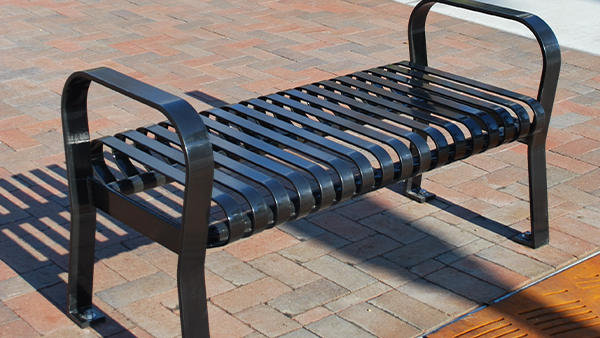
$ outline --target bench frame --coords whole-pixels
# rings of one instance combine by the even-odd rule
[[[214,172],[212,147],[204,124],[192,106],[180,98],[106,68],[74,73],[65,83],[62,99],[62,116],[71,212],[71,218],[68,290],[68,314],[81,328],[103,319],[103,315],[92,306],[96,221],[96,207],[102,210],[178,254],[177,283],[181,313],[182,337],[209,337],[209,332],[204,270],[207,241],[207,227],[209,216]],[[91,81],[138,101],[163,113],[176,130],[185,159],[185,177],[180,180],[185,186],[181,224],[175,224],[124,196],[95,179],[91,153],[97,150],[90,141],[87,113],[87,96]],[[542,107],[536,114],[533,127],[535,131],[527,137],[529,179],[531,223],[531,232],[525,234],[520,241],[536,249],[549,241],[545,143],[560,70],[560,52],[557,40],[549,27],[538,16],[469,0],[424,0],[416,6],[409,20],[408,31],[411,62],[427,66],[425,22],[430,9],[435,3],[442,3],[519,22],[531,30],[539,43],[544,60],[537,100]],[[420,189],[421,179],[420,174],[405,181],[405,195],[420,202],[434,196]],[[199,224],[192,224],[193,220],[204,220]]]

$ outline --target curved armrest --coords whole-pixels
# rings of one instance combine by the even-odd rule
[[[214,168],[212,147],[209,140],[207,131],[200,117],[193,107],[186,101],[166,92],[108,68],[99,68],[73,73],[67,80],[63,89],[61,110],[69,183],[75,180],[84,180],[93,175],[90,154],[90,142],[87,112],[87,99],[89,87],[92,81],[131,98],[163,113],[175,128],[181,143],[181,149],[185,157],[186,173],[181,229],[182,235],[180,256],[189,250],[198,251],[198,244],[206,245],[208,227],[197,226],[207,224],[203,221],[208,220],[211,198]],[[75,184],[68,184],[72,195],[82,196],[85,191],[76,191]]]
[[[408,30],[410,57],[412,62],[427,66],[427,59],[425,29],[425,21],[431,7],[436,3],[440,3],[507,19],[519,22],[527,27],[535,36],[540,46],[543,58],[543,68],[541,76],[537,99],[541,104],[547,116],[546,120],[549,122],[557,86],[560,69],[561,58],[558,42],[552,30],[542,19],[532,14],[470,0],[423,0],[414,8],[409,21]]]

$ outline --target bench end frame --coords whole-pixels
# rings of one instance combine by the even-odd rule
[[[204,270],[214,170],[213,150],[205,126],[197,112],[187,101],[108,68],[98,68],[86,71],[73,73],[67,80],[63,89],[61,109],[71,212],[70,244],[67,311],[70,318],[83,328],[103,319],[103,315],[92,306],[96,221],[96,209],[93,199],[94,175],[87,112],[87,98],[90,85],[93,82],[129,97],[163,113],[176,129],[185,159],[185,185],[178,257],[177,282],[181,315],[182,337],[209,338],[208,314]]]
[[[534,248],[540,247],[549,243],[549,223],[545,147],[549,124],[557,88],[561,62],[561,56],[559,44],[552,30],[541,18],[532,14],[472,0],[422,0],[414,9],[409,20],[408,32],[410,55],[410,61],[427,67],[427,53],[425,27],[426,18],[433,4],[439,3],[515,21],[525,25],[534,35],[541,49],[543,66],[539,84],[537,100],[541,105],[541,109],[536,112],[533,124],[533,131],[524,141],[528,147],[529,196],[530,204],[531,231],[515,237],[516,241]],[[419,184],[422,176],[417,176],[405,184],[411,186],[411,193],[420,189]],[[414,198],[405,193],[409,198]]]

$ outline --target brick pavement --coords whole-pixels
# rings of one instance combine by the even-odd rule
[[[248,98],[358,70],[407,58],[406,26],[411,7],[384,0],[266,1],[262,0],[210,1],[25,1],[5,0],[0,1],[0,332],[0,337],[176,337],[180,336],[175,283],[176,256],[123,225],[100,215],[94,302],[107,316],[107,323],[82,331],[64,316],[68,243],[68,204],[59,114],[61,85],[72,71],[106,65],[188,99],[197,109]],[[377,191],[361,199],[210,252],[206,261],[212,337],[413,337],[432,329],[484,303],[546,275],[599,249],[600,239],[600,58],[564,48],[562,72],[547,148],[551,226],[551,244],[535,251],[515,244],[507,238],[528,227],[526,161],[524,145],[510,145],[439,169],[426,176],[424,187],[440,196],[430,204],[415,204],[398,195],[399,187]],[[530,40],[432,13],[428,30],[432,65],[533,95],[541,67],[536,46]],[[160,115],[96,87],[90,95],[90,124],[93,138],[161,120]],[[173,203],[143,195],[152,204],[169,212]]]

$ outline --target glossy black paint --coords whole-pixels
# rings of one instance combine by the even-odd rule
[[[376,189],[405,180],[405,195],[422,202],[435,196],[420,189],[421,174],[509,142],[522,141],[528,145],[529,177],[532,233],[520,241],[535,248],[548,243],[548,213],[545,162],[545,143],[559,72],[560,52],[553,34],[543,21],[533,15],[466,0],[425,0],[416,6],[409,23],[411,60],[346,75],[232,105],[198,113],[184,100],[105,67],[76,73],[66,81],[62,98],[62,116],[71,209],[71,232],[68,293],[68,314],[82,327],[102,318],[92,305],[95,221],[97,207],[178,254],[178,286],[183,337],[209,337],[204,271],[205,248],[223,245],[343,202]],[[493,86],[428,67],[424,25],[429,10],[436,1],[521,22],[532,30],[541,47],[544,65],[537,100]],[[87,122],[87,92],[92,81],[164,113],[167,121],[91,141]],[[127,196],[171,183],[184,187],[181,222],[176,222]],[[222,211],[219,218],[211,219],[211,203]]]

